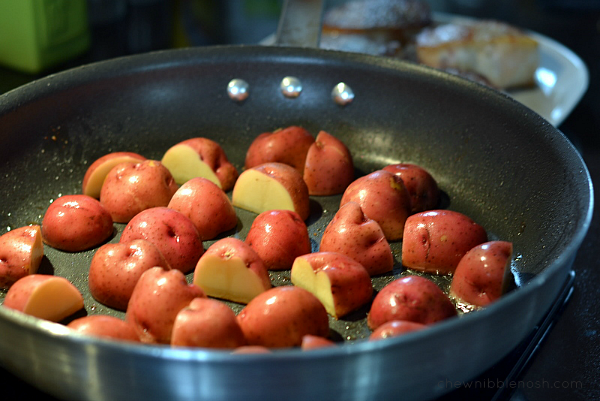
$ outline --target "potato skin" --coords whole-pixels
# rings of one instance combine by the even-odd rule
[[[410,196],[411,202],[411,213],[416,213],[437,208],[440,201],[440,191],[437,182],[429,172],[422,167],[411,163],[398,163],[386,166],[382,169],[392,173],[401,178]]]
[[[266,132],[257,136],[251,144],[247,152],[245,160],[245,170],[264,163],[277,162],[292,166],[301,174],[303,173],[305,164],[306,156],[310,147],[315,141],[314,137],[304,128],[297,126],[289,126],[289,127],[271,132]]]
[[[513,246],[511,242],[503,241],[490,241],[474,247],[466,253],[460,261],[453,276],[450,288],[450,296],[475,306],[484,307],[497,300],[503,295],[509,277]]]
[[[298,256],[310,253],[312,248],[306,224],[299,215],[295,212],[287,210],[271,210],[259,214],[254,220],[246,237],[245,241],[258,255],[263,261],[268,270],[282,270],[291,269],[294,259]]]
[[[367,323],[370,329],[374,330],[386,322],[393,320],[403,320],[426,324],[431,324],[457,315],[455,307],[448,296],[433,282],[425,277],[412,275],[397,279],[384,286],[375,297],[367,318]]]
[[[109,213],[98,200],[86,195],[75,194],[62,196],[55,200],[48,208],[43,218],[41,230],[43,239],[46,244],[60,250],[71,252],[76,252],[86,250],[98,245],[108,239],[114,232],[113,221]]]
[[[99,198],[102,185],[109,171],[115,166],[123,162],[141,162],[147,158],[134,152],[125,152],[111,152],[95,160],[88,168],[84,176],[82,183],[82,193],[97,199]]]
[[[410,332],[421,330],[427,327],[427,325],[421,323],[402,320],[391,320],[381,325],[374,330],[369,337],[369,341],[373,341],[380,340],[392,337],[396,337]]]
[[[464,254],[475,246],[487,241],[487,235],[485,229],[467,216],[459,212],[448,210],[432,210],[411,215],[406,221],[404,237],[402,245],[402,263],[405,267],[425,272],[437,274],[452,274]]]
[[[255,297],[239,314],[237,318],[249,345],[257,345],[272,348],[301,346],[303,335],[310,334],[323,337],[329,336],[329,325],[327,312],[319,300],[309,292],[301,288],[293,286],[285,286],[281,287],[275,287]]]
[[[18,280],[28,275],[37,273],[40,264],[44,254],[43,249],[41,229],[39,225],[19,227],[7,232],[0,237],[0,288],[7,289]]]
[[[89,315],[74,320],[67,324],[68,327],[79,333],[92,336],[108,338],[118,340],[124,340],[126,341],[141,342],[133,326],[124,320],[108,315]]]

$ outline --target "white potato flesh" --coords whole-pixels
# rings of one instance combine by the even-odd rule
[[[191,147],[187,145],[182,144],[174,146],[167,150],[163,156],[161,162],[170,172],[177,184],[181,185],[193,178],[198,177],[202,177],[211,181],[221,188],[220,180],[210,166],[202,160],[199,154]]]
[[[285,186],[275,179],[259,171],[251,170],[246,170],[238,179],[233,190],[232,197],[232,202],[234,206],[259,214],[265,211],[272,210],[288,210],[295,211],[294,201]]]

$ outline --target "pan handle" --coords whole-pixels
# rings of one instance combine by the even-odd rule
[[[319,47],[323,10],[323,0],[286,0],[284,4],[280,18],[276,36],[275,44],[279,46],[306,47]]]

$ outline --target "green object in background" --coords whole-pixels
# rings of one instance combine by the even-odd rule
[[[73,58],[85,52],[90,47],[90,34],[88,20],[86,0],[0,0],[0,64],[20,71],[34,74]]]

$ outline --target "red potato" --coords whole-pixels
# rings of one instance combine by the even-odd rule
[[[41,228],[38,224],[16,228],[0,236],[0,288],[7,289],[18,280],[28,275],[37,273],[40,264],[44,255],[44,251],[42,239]]]
[[[289,165],[296,169],[301,175],[304,170],[306,157],[310,147],[315,141],[314,137],[304,128],[296,126],[291,126],[284,129],[280,129],[273,132],[266,132],[257,136],[251,144],[247,152],[245,160],[245,169],[249,169],[265,163],[277,162]]]
[[[391,320],[403,320],[426,324],[434,323],[457,315],[456,309],[450,299],[433,281],[421,276],[406,276],[395,280],[384,286],[374,298],[367,320],[368,327],[372,330]]]
[[[144,210],[131,219],[122,232],[119,242],[123,243],[136,239],[146,239],[155,245],[164,257],[170,268],[179,270],[184,273],[188,273],[194,269],[204,250],[201,237],[192,221],[180,212],[166,207],[155,207]]]
[[[462,302],[477,306],[484,307],[497,300],[505,293],[510,281],[510,268],[512,257],[513,247],[512,243],[504,241],[491,241],[476,246],[467,252],[461,259],[454,273],[450,288],[450,296]]]
[[[132,152],[112,152],[101,157],[93,162],[88,168],[84,176],[82,184],[82,193],[97,199],[100,195],[102,186],[106,177],[112,168],[121,163],[138,163],[147,159],[143,156]]]
[[[269,210],[292,210],[299,214],[302,220],[306,220],[310,213],[310,201],[307,187],[301,174],[291,166],[281,163],[265,163],[244,171],[238,179],[233,189],[232,202],[234,206],[259,214]]]
[[[67,327],[81,334],[97,337],[136,342],[140,342],[139,336],[131,324],[119,318],[108,315],[89,315],[74,320],[67,324]]]
[[[242,331],[237,321],[236,316],[232,309],[222,302],[208,298],[194,298],[189,305],[178,313],[174,323],[171,340],[171,346],[199,347],[227,349],[240,347],[245,345],[246,341]]]
[[[167,206],[178,187],[168,169],[157,160],[146,160],[139,163],[121,163],[114,167],[107,175],[101,190],[100,201],[109,212],[115,222],[126,223],[137,214],[142,211],[154,207]]]
[[[292,347],[301,345],[303,337],[308,334],[324,337],[329,335],[328,315],[322,303],[311,293],[301,288],[293,286],[283,286],[273,288],[257,296],[238,314],[237,318],[247,341],[249,345],[257,345],[272,348]]]
[[[325,230],[322,236],[319,249],[322,252],[335,252],[343,254],[359,262],[368,272],[372,276],[389,272],[393,270],[394,258],[389,244],[381,228],[377,222],[366,217],[358,203],[351,201],[341,206]]]
[[[385,339],[387,338],[400,336],[407,333],[424,329],[428,327],[427,325],[421,323],[401,320],[393,320],[385,323],[381,325],[374,330],[369,337],[369,341],[373,341]]]
[[[144,272],[136,284],[127,308],[125,320],[133,325],[142,343],[149,343],[170,344],[172,331],[177,314],[195,298],[206,296],[199,287],[187,283],[185,275],[180,270],[166,270],[160,267],[154,267]]]
[[[43,241],[51,247],[65,251],[72,252],[87,250],[104,242],[114,233],[113,221],[110,214],[99,201],[86,195],[66,195],[58,198],[49,206],[43,218],[41,229]]]
[[[258,255],[262,260],[268,270],[284,270],[291,269],[294,259],[298,256],[310,253],[312,249],[307,227],[305,223],[296,212],[285,210],[271,210],[259,214],[254,220],[246,237],[245,241]]]
[[[291,271],[291,280],[294,285],[305,289],[317,297],[325,307],[326,311],[332,316],[337,319],[346,315],[369,303],[372,299],[373,289],[370,275],[362,265],[353,259],[345,255],[332,252],[318,252],[297,257]]]
[[[415,214],[409,217],[406,222],[402,250],[402,263],[405,267],[424,272],[436,274],[452,274],[464,254],[475,246],[487,241],[487,235],[485,229],[467,216],[458,212],[447,210],[433,210]]]
[[[250,354],[267,353],[271,353],[272,351],[268,348],[263,346],[251,345],[247,345],[245,346],[237,347],[236,349],[232,351],[232,354]]]
[[[5,307],[17,310],[29,315],[55,322],[59,322],[83,308],[84,306],[83,296],[75,286],[65,278],[56,276],[41,274],[33,274],[22,278],[13,284],[7,292],[3,305]]]
[[[258,255],[251,247],[241,240],[231,237],[220,239],[209,247],[203,256],[199,260],[195,269],[193,282],[209,296],[246,304],[254,298],[272,287],[267,269]]]
[[[303,176],[309,190],[309,195],[323,196],[334,195],[343,193],[347,187],[355,178],[354,166],[351,154],[349,150],[343,142],[326,132],[322,130],[317,136],[315,141],[309,148],[306,158]]]
[[[168,149],[161,161],[169,170],[179,185],[181,185],[193,178],[198,177],[203,177],[213,182],[224,191],[230,191],[239,175],[237,170],[229,160],[221,146],[216,142],[207,138],[197,137],[185,140]]]
[[[204,241],[213,239],[223,232],[233,229],[237,226],[238,220],[234,207],[225,192],[217,185],[205,178],[199,177],[195,177],[186,182],[175,192],[168,205],[169,208],[176,210],[188,217],[194,224],[198,230],[201,238]]]
[[[354,181],[348,186],[343,195],[341,200],[340,207],[346,203],[352,201],[358,203],[367,217],[377,222],[381,227],[388,241],[394,241],[402,239],[406,220],[410,213],[410,197],[401,179],[387,171],[379,170],[362,177]]]
[[[314,350],[315,349],[333,347],[337,346],[337,344],[327,338],[308,334],[308,335],[303,336],[301,345],[301,349],[304,351]]]
[[[383,170],[391,172],[401,178],[410,196],[411,202],[411,213],[416,213],[437,208],[440,201],[440,191],[437,182],[429,172],[423,168],[417,165],[409,163],[398,163],[390,165],[384,167]]]
[[[141,275],[147,270],[157,266],[170,269],[168,264],[159,249],[152,243],[144,239],[137,239],[113,244],[105,244],[96,251],[92,259],[88,275],[88,285],[92,296],[98,301],[107,306],[120,310],[126,310],[130,298],[134,288]]]

